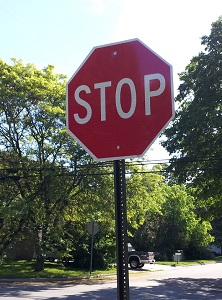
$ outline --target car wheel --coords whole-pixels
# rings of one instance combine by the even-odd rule
[[[133,269],[137,269],[139,266],[139,262],[138,258],[131,258],[130,261],[130,267]]]

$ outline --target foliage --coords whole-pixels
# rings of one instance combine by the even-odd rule
[[[156,207],[155,208],[146,210],[145,220],[144,223],[140,224],[131,241],[135,248],[141,249],[145,251],[154,251],[166,259],[171,259],[176,250],[181,249],[186,249],[192,246],[207,246],[213,239],[210,234],[211,226],[209,222],[201,220],[195,213],[195,198],[191,195],[189,193],[185,186],[174,185],[170,186],[164,182],[159,181],[159,187],[155,190],[155,194],[160,196],[158,200],[156,199],[155,203]]]
[[[1,151],[0,155],[1,175],[2,182],[1,190],[4,195],[1,204],[1,231],[0,235],[2,252],[19,232],[28,228],[35,234],[35,247],[37,258],[37,269],[41,270],[43,266],[43,256],[53,239],[58,241],[58,236],[63,237],[63,225],[66,206],[74,194],[80,192],[83,187],[83,177],[76,172],[76,161],[90,161],[75,143],[71,143],[66,133],[65,126],[65,76],[53,74],[53,66],[48,66],[42,70],[38,70],[35,66],[30,64],[24,65],[21,60],[12,59],[12,66],[0,61],[0,130],[1,134],[0,139]],[[71,170],[66,167],[71,166]]]
[[[205,247],[190,247],[187,249],[185,249],[184,254],[186,258],[186,259],[190,260],[194,259],[213,260],[215,259],[215,255]]]
[[[221,84],[222,80],[222,16],[212,24],[210,36],[202,36],[202,45],[206,48],[197,56],[193,57],[185,71],[180,74],[181,83],[179,89],[179,93],[176,99],[179,106],[176,116],[170,127],[165,132],[167,139],[162,143],[170,154],[174,154],[170,167],[179,181],[197,187],[197,195],[199,199],[199,213],[203,212],[203,216],[210,217],[216,217],[221,210],[222,206],[221,192],[222,182],[222,164],[221,147],[222,125],[222,88]]]
[[[54,73],[53,66],[49,65],[41,71],[31,64],[24,65],[21,60],[12,59],[12,64],[7,64],[0,60],[0,217],[0,256],[12,246],[16,247],[27,239],[35,246],[37,260],[34,269],[40,271],[37,276],[44,276],[44,256],[48,251],[56,253],[61,257],[75,257],[74,263],[70,267],[82,267],[89,268],[91,244],[91,236],[87,233],[86,225],[93,220],[99,223],[100,230],[94,237],[94,268],[103,269],[115,261],[115,215],[113,165],[108,162],[99,164],[92,161],[88,154],[66,133],[65,122],[65,93],[66,79],[64,75]],[[131,161],[126,164],[127,175],[126,188],[129,242],[141,250],[154,250],[169,258],[176,249],[184,249],[189,250],[208,245],[212,240],[210,233],[218,232],[211,228],[209,221],[218,216],[222,203],[221,182],[221,125],[221,43],[222,22],[220,17],[212,26],[211,34],[202,38],[205,50],[191,60],[185,71],[179,75],[182,81],[177,99],[180,106],[175,120],[166,132],[167,139],[164,143],[167,150],[174,155],[170,167],[175,176],[164,177],[162,168],[157,165],[151,171],[142,165],[135,164]]]
[[[138,229],[145,221],[147,212],[153,212],[155,213],[159,211],[161,201],[162,201],[161,189],[159,187],[163,180],[163,178],[160,174],[153,172],[154,173],[149,172],[145,167],[135,166],[128,167],[128,171],[130,175],[126,181],[126,190],[127,206],[128,232],[129,236],[133,235]]]

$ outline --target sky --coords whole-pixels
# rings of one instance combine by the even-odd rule
[[[211,24],[217,20],[222,13],[222,0],[188,0],[184,1],[174,0],[65,0],[0,0],[0,58],[8,64],[11,58],[22,59],[24,63],[32,63],[41,69],[50,64],[55,66],[55,72],[65,74],[70,78],[84,60],[93,47],[136,38],[140,39],[145,44],[173,66],[174,90],[175,96],[180,83],[178,73],[183,72],[193,56],[197,55],[203,48],[201,44],[201,36],[210,34]],[[168,158],[168,154],[159,144],[158,138],[148,151],[146,155],[149,160],[156,160]]]

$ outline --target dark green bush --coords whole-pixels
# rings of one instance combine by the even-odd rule
[[[184,251],[185,258],[188,260],[196,260],[203,259],[208,260],[215,259],[215,256],[211,251],[204,247],[190,247]]]

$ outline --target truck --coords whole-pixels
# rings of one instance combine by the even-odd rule
[[[131,268],[134,269],[141,268],[145,265],[143,264],[153,264],[155,263],[154,252],[148,251],[149,252],[139,251],[135,250],[131,244],[129,242],[128,244],[128,262]]]

